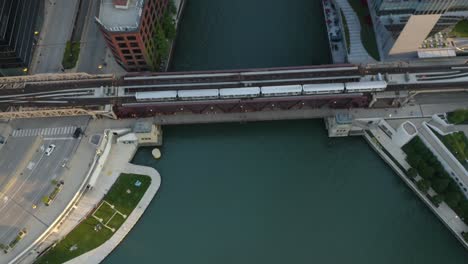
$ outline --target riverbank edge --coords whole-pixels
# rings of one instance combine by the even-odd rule
[[[363,136],[366,141],[371,147],[400,177],[406,184],[410,189],[412,189],[437,217],[455,236],[466,250],[468,250],[468,242],[466,242],[460,233],[453,229],[437,211],[436,208],[426,196],[421,192],[417,189],[416,185],[411,182],[406,176],[404,172],[399,168],[397,164],[394,163],[390,157],[383,152],[375,142],[373,142],[371,137],[365,132]]]
[[[161,183],[161,177],[156,169],[149,167],[128,163],[120,173],[146,175],[151,177],[151,183],[138,204],[119,229],[114,233],[110,239],[100,246],[65,263],[67,264],[92,263],[96,264],[101,262],[117,248],[143,215],[149,205],[159,190]],[[132,156],[133,157],[136,152],[135,150]]]

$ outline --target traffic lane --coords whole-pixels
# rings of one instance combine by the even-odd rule
[[[43,208],[47,208],[41,201],[42,197],[49,195],[55,187],[52,183],[52,180],[59,180],[65,169],[62,166],[64,159],[69,159],[75,144],[74,140],[44,140],[44,147],[47,148],[50,144],[54,144],[57,146],[50,156],[43,154],[42,158],[32,172],[31,170],[31,176],[28,183],[23,186],[22,195],[16,198],[18,203],[26,208],[32,207],[34,205],[38,206],[36,210]]]
[[[42,197],[50,194],[54,187],[51,183],[52,179],[57,178],[63,171],[62,165],[64,159],[69,159],[76,144],[75,140],[67,140],[62,144],[57,140],[46,140],[44,143],[45,148],[50,144],[56,144],[57,148],[48,157],[42,150],[38,155],[37,159],[32,162],[36,163],[29,173],[24,173],[21,178],[16,180],[13,186],[11,186],[9,193],[5,193],[6,200],[4,200],[0,211],[2,227],[0,231],[0,241],[9,240],[17,234],[19,230],[25,227],[31,227],[39,222],[43,226],[51,224],[35,216],[39,210],[47,210],[47,206],[40,204]],[[37,208],[32,207],[37,204]]]
[[[0,150],[0,193],[2,192],[12,177],[14,172],[20,164],[22,160],[20,157],[23,157],[30,148],[32,144],[36,137],[21,138],[9,137],[7,141],[4,145]]]
[[[58,127],[75,126],[86,127],[90,118],[89,116],[76,116],[74,117],[58,117],[38,118],[20,119],[16,119],[11,122],[11,127],[15,129],[22,128],[20,129],[43,128],[51,128]]]
[[[417,95],[414,97],[415,101],[419,104],[431,104],[452,103],[461,103],[465,102],[468,107],[468,93],[466,92],[454,92],[452,93],[448,93],[426,94],[421,94]]]
[[[47,25],[43,25],[43,31],[42,40],[36,52],[39,52],[39,56],[37,59],[37,65],[34,73],[50,73],[59,72],[63,65],[61,65],[66,43],[69,39],[73,28],[73,24],[76,12],[77,4],[77,0],[69,0],[61,1],[56,1],[53,6],[47,8],[48,12],[47,16],[49,17]]]
[[[7,244],[11,242],[16,236],[20,230],[29,226],[28,223],[32,221],[36,222],[38,221],[28,216],[28,212],[22,207],[16,203],[10,201],[2,211],[0,215],[0,243]],[[0,202],[3,203],[4,201]]]

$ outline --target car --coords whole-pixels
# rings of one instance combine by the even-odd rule
[[[45,153],[47,156],[50,156],[56,147],[56,145],[54,144],[50,144],[46,150]]]
[[[79,138],[80,136],[83,132],[81,128],[79,127],[77,128],[76,128],[73,134],[73,138]]]

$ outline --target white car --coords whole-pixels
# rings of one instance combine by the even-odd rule
[[[50,156],[56,147],[56,146],[55,144],[51,144],[51,146],[50,144],[46,150],[45,149],[45,154],[48,156]]]

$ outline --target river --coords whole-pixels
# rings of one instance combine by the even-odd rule
[[[384,162],[370,149],[362,138],[328,139],[322,120],[302,120],[240,124],[220,124],[164,127],[163,159],[156,161],[150,155],[151,148],[140,148],[134,159],[135,163],[155,167],[162,176],[162,187],[142,218],[122,243],[104,262],[108,263],[215,264],[268,264],[301,263],[412,264],[460,264],[468,261],[468,253],[449,231]],[[181,26],[172,70],[199,70],[283,66],[329,63],[329,57],[319,1],[299,0],[235,0],[189,0]]]

